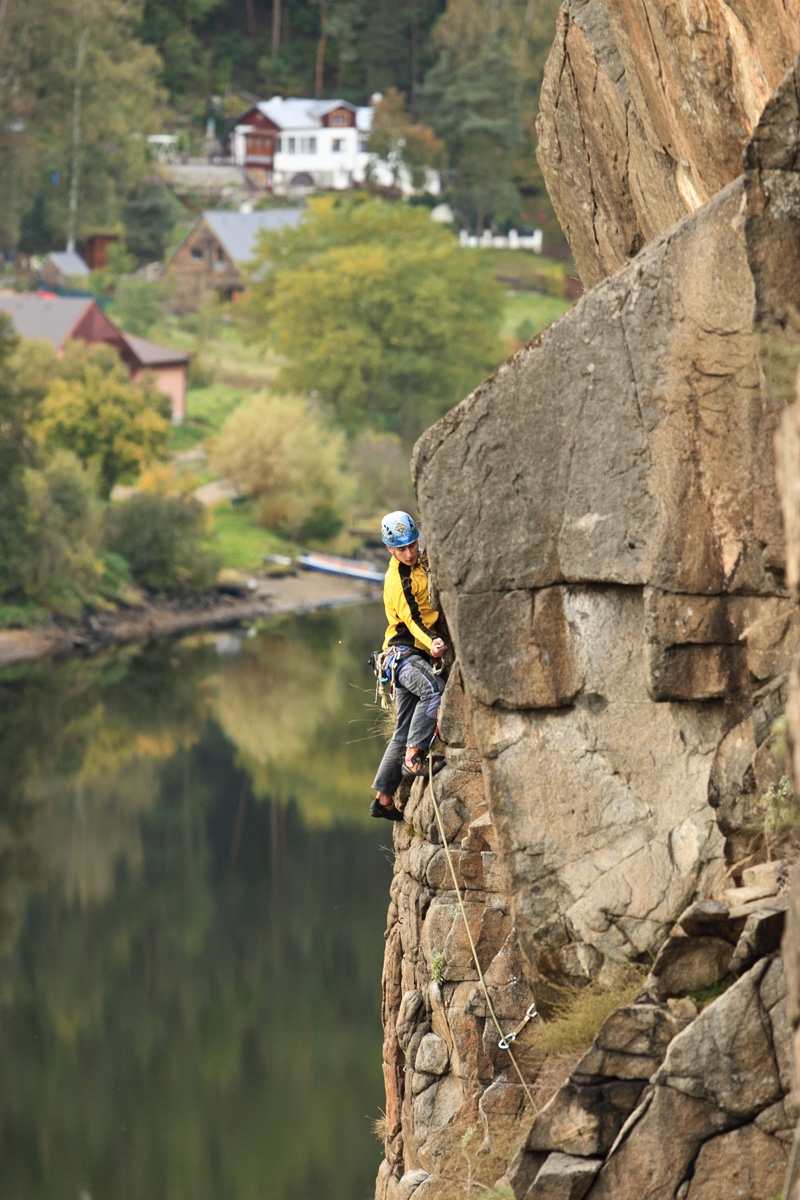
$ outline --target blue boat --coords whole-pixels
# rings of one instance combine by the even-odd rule
[[[307,552],[299,555],[297,561],[299,565],[308,569],[359,579],[374,583],[383,583],[384,575],[375,569],[373,565],[367,562],[314,552]]]

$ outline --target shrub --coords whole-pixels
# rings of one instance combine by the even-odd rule
[[[606,987],[594,982],[567,997],[551,1020],[537,1024],[532,1041],[534,1048],[548,1054],[565,1054],[587,1049],[605,1021],[617,1008],[632,1002],[642,989],[646,973],[645,969],[635,963],[617,968]]]
[[[26,597],[32,602],[45,605],[56,611],[75,617],[94,593],[104,570],[97,554],[100,538],[100,507],[96,499],[94,479],[73,453],[61,450],[41,469],[28,468],[24,474],[25,506],[25,525],[27,552],[23,567],[23,586]]]
[[[297,540],[323,540],[335,536],[343,526],[342,508],[348,483],[341,465],[345,444],[341,435],[330,430],[321,418],[303,399],[292,396],[260,395],[236,409],[225,423],[212,454],[213,465],[220,474],[232,480],[242,493],[256,500],[256,518],[259,524]]]
[[[142,492],[125,501],[110,505],[106,513],[104,533],[105,548],[125,559],[136,582],[153,591],[170,593],[185,590],[198,590],[211,586],[220,565],[208,547],[205,511],[195,498],[180,496],[167,496],[151,492]]]
[[[147,337],[151,329],[163,316],[166,293],[164,285],[143,280],[123,279],[118,285],[114,302],[112,315],[118,326],[127,332],[140,337]]]
[[[170,432],[168,399],[150,387],[132,383],[115,350],[108,346],[86,346],[78,342],[69,342],[66,349],[59,377],[52,382],[43,401],[35,430],[37,438],[48,449],[64,448],[73,451],[85,465],[95,469],[102,495],[108,496],[116,481],[132,478],[150,463],[165,456]]]

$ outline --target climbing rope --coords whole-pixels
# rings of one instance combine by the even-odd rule
[[[428,757],[429,767],[429,787],[438,827],[472,954],[489,1013],[500,1036],[498,1046],[507,1052],[534,1112],[538,1111],[530,1089],[511,1049],[511,1045],[530,1020],[537,1015],[535,1002],[530,1005],[522,1021],[515,1031],[510,1034],[505,1033],[497,1017],[478,957],[476,947],[469,925],[462,895],[434,788],[433,771],[433,756],[429,749]]]

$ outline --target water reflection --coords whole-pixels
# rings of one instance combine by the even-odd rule
[[[372,719],[364,708],[364,658],[380,634],[381,614],[367,608],[291,619],[244,641],[237,655],[218,656],[209,638],[6,672],[0,677],[0,1075],[0,1196],[8,1200],[365,1200],[371,1193],[379,1152],[366,1120],[381,1104],[379,990],[389,866],[378,846],[386,837],[362,820],[377,744],[362,740]]]

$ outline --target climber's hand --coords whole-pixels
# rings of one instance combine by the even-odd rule
[[[446,643],[440,638],[434,638],[431,645],[431,655],[434,659],[438,659],[444,654],[446,647]]]

